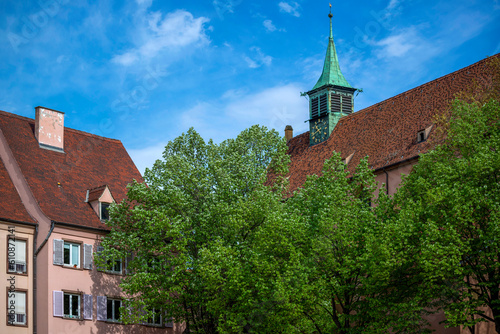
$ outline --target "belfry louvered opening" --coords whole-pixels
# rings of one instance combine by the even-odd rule
[[[342,96],[342,112],[347,113],[351,113],[353,108],[352,105],[352,97],[350,96]]]
[[[319,117],[319,112],[318,108],[319,106],[319,102],[317,97],[315,97],[311,99],[311,118],[315,118]]]
[[[339,95],[331,93],[331,112],[333,113],[337,112],[341,112],[341,98]]]
[[[328,103],[327,94],[322,94],[319,99],[320,108],[320,116],[326,115],[328,110],[328,106],[327,101]]]

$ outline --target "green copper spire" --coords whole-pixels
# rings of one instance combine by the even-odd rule
[[[327,85],[335,85],[345,87],[352,88],[347,81],[341,72],[334,43],[332,29],[332,18],[333,16],[330,11],[329,17],[330,19],[330,31],[329,42],[327,50],[324,64],[323,71],[318,81],[313,88],[313,90],[320,87]]]

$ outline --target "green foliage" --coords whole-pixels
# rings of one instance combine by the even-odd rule
[[[151,315],[148,310],[160,308],[177,322],[185,322],[190,333],[238,332],[267,332],[275,329],[258,329],[279,324],[269,319],[280,316],[281,291],[286,283],[276,276],[288,271],[287,267],[281,267],[280,251],[289,256],[287,238],[277,232],[293,228],[283,213],[283,191],[286,187],[285,179],[281,176],[286,174],[289,159],[285,142],[276,131],[268,131],[265,127],[253,126],[240,134],[237,138],[227,140],[218,145],[211,141],[207,143],[192,129],[167,144],[163,156],[145,175],[146,184],[133,183],[129,186],[128,199],[112,207],[109,225],[113,230],[103,241],[104,257],[134,255],[128,262],[129,275],[122,282],[121,287],[129,295],[128,306],[132,311],[123,313],[126,322],[141,322]],[[267,176],[270,172],[275,175],[274,182],[267,182]],[[266,256],[272,252],[275,257]]]
[[[445,309],[448,326],[473,327],[478,321],[495,321],[497,329],[500,333],[500,251],[498,246],[500,239],[500,108],[498,100],[491,99],[487,101],[477,101],[465,102],[457,99],[452,106],[452,112],[445,125],[447,134],[443,142],[430,152],[422,156],[419,162],[396,195],[392,206],[395,210],[391,226],[395,235],[392,248],[400,260],[399,266],[408,278],[418,286],[420,302]]]

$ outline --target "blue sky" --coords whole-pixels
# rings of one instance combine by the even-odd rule
[[[219,142],[254,124],[265,125],[283,132],[285,125],[292,124],[295,134],[307,131],[308,102],[300,93],[311,89],[319,78],[327,45],[329,29],[328,1],[266,1],[256,0],[162,1],[156,0],[94,1],[62,0],[16,1],[0,0],[0,110],[34,118],[34,106],[40,105],[66,112],[65,126],[121,140],[141,172],[160,157],[165,144],[192,126],[206,138]],[[427,0],[359,0],[332,2],[334,36],[342,71],[351,86],[365,90],[354,99],[356,111],[500,52],[500,0],[457,1]]]

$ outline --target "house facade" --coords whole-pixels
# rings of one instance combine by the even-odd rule
[[[159,315],[150,319],[145,324],[123,325],[120,319],[120,309],[125,297],[118,285],[126,273],[125,259],[113,259],[106,268],[97,268],[93,261],[94,253],[99,251],[100,241],[110,231],[105,222],[108,218],[108,205],[126,198],[126,185],[135,180],[144,181],[120,141],[102,137],[64,127],[64,113],[43,107],[36,107],[35,120],[0,111],[0,185],[1,189],[0,214],[0,246],[8,252],[0,261],[2,282],[6,285],[0,296],[7,307],[7,313],[0,323],[0,333],[180,333],[183,328],[170,322],[166,317]]]
[[[292,125],[285,126],[285,134],[291,159],[289,179],[292,192],[302,186],[308,175],[320,174],[325,160],[331,157],[333,151],[339,152],[348,170],[352,173],[362,158],[368,156],[368,161],[375,174],[379,186],[377,194],[382,191],[390,195],[395,193],[402,180],[402,175],[407,175],[418,162],[419,156],[430,149],[430,139],[434,132],[433,117],[440,112],[445,111],[457,93],[469,91],[474,87],[485,87],[491,85],[494,72],[491,61],[496,58],[500,58],[500,54],[487,58],[469,66],[409,90],[357,112],[353,113],[353,96],[357,89],[351,86],[341,72],[332,32],[332,15],[330,14],[330,35],[322,73],[317,83],[307,94],[309,98],[309,131],[294,137]],[[436,333],[451,334],[471,333],[460,328],[445,328],[439,323],[444,320],[444,314],[435,314],[428,319]],[[476,333],[489,334],[495,332],[493,323],[481,323],[476,326]]]

